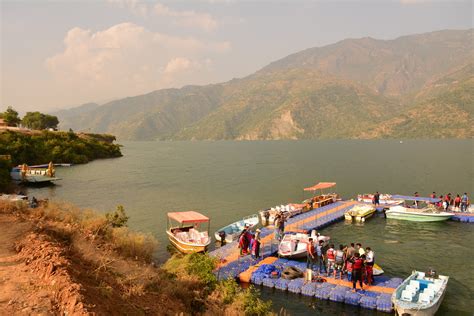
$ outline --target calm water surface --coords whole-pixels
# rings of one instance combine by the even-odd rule
[[[382,141],[323,141],[199,142],[124,142],[123,158],[94,161],[86,165],[58,169],[58,176],[64,178],[54,187],[29,189],[29,194],[72,202],[84,207],[90,207],[103,211],[113,210],[117,204],[123,204],[130,217],[130,227],[154,234],[161,243],[157,256],[164,261],[169,255],[166,249],[167,241],[165,233],[167,212],[194,209],[207,214],[211,219],[211,232],[233,221],[267,207],[300,201],[307,197],[302,189],[319,181],[337,181],[337,192],[348,200],[360,193],[377,191],[412,195],[416,191],[425,196],[434,191],[441,193],[474,193],[473,141],[442,140],[436,141]],[[434,267],[438,272],[451,277],[447,295],[440,310],[441,314],[470,314],[474,311],[473,292],[474,286],[472,250],[474,246],[474,225],[454,222],[438,223],[416,223],[374,218],[362,226],[348,225],[342,222],[325,229],[324,233],[330,235],[336,243],[360,242],[375,249],[378,262],[389,275],[406,277],[413,268],[424,269]],[[347,306],[263,289],[262,296],[272,299],[276,310],[283,306],[293,315],[306,314],[355,314],[372,315],[376,313]]]

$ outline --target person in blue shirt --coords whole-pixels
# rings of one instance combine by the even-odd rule
[[[469,197],[468,199],[467,192],[466,194],[465,192],[461,198],[461,212],[467,212],[467,209],[469,205]]]
[[[323,270],[327,275],[327,272],[324,259],[323,244],[323,240],[320,240],[319,243],[316,248],[316,254],[319,267],[319,274],[321,274]]]

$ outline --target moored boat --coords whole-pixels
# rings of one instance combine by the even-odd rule
[[[437,311],[445,295],[449,277],[441,275],[437,277],[433,277],[419,271],[414,271],[395,291],[392,295],[392,300],[395,310],[398,315],[412,315],[423,316],[434,315]]]
[[[365,222],[366,219],[370,217],[375,213],[376,209],[373,207],[369,205],[356,205],[351,209],[346,212],[345,211],[344,217],[345,215],[345,219],[350,221],[354,220],[358,222]]]
[[[11,179],[15,182],[27,184],[48,184],[61,179],[55,176],[54,163],[50,162],[45,169],[44,165],[38,166],[29,166],[25,164],[12,168],[10,173]]]
[[[216,240],[223,242],[224,241],[229,243],[237,239],[240,233],[246,226],[250,228],[258,224],[259,220],[258,215],[252,213],[252,215],[245,217],[241,220],[228,225],[222,228],[215,232],[215,236]]]
[[[310,234],[300,233],[286,233],[282,239],[279,245],[278,249],[278,253],[280,257],[291,258],[305,258],[307,255],[307,246],[309,242],[309,237],[313,238],[313,242],[316,246],[321,239],[326,247],[331,237],[325,236],[318,236],[314,233]]]
[[[264,226],[270,225],[274,223],[275,218],[278,213],[282,213],[285,218],[289,218],[299,214],[303,213],[304,211],[305,204],[298,204],[290,203],[290,204],[273,207],[269,209],[263,210],[259,212],[261,223]]]
[[[206,251],[208,246],[210,243],[210,239],[208,234],[210,221],[209,218],[195,211],[188,211],[186,212],[174,212],[168,213],[168,227],[166,232],[171,243],[181,252],[185,253],[202,252]],[[207,226],[206,230],[200,228],[200,226]]]
[[[397,205],[402,203],[402,201],[395,199],[392,198],[392,195],[388,194],[380,194],[379,199],[379,204],[382,206],[392,206]],[[372,194],[359,194],[357,197],[358,202],[373,203],[374,195]]]

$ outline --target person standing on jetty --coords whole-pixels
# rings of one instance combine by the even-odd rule
[[[315,262],[316,258],[316,253],[313,241],[313,238],[310,237],[308,240],[307,247],[307,281],[310,281],[311,279],[311,274],[314,267]]]
[[[464,193],[462,197],[461,198],[461,212],[467,212],[467,210],[469,203],[469,199],[467,195],[467,193]]]
[[[374,258],[375,257],[374,253],[369,246],[366,249],[366,273],[367,283],[368,285],[372,285],[373,281],[373,267],[375,263]]]
[[[260,238],[261,230],[259,229],[257,229],[253,240],[254,240],[253,246],[252,249],[252,254],[254,257],[254,259],[258,259],[260,257],[259,252],[260,252],[261,236]]]
[[[361,289],[362,291],[363,289],[362,274],[363,264],[364,266],[363,260],[360,256],[360,254],[356,252],[353,259],[352,260],[352,276],[353,292],[356,292],[356,285],[358,281]]]
[[[361,257],[364,253],[365,255],[365,251],[361,244],[362,243],[357,243],[356,246],[356,253],[360,253],[359,254]]]
[[[373,204],[376,206],[378,205],[379,207],[380,203],[380,195],[378,191],[374,194],[373,200]]]
[[[326,269],[324,257],[323,246],[323,241],[321,240],[320,239],[319,243],[316,248],[316,252],[319,268],[319,274],[321,274],[323,270],[326,274],[328,273]]]

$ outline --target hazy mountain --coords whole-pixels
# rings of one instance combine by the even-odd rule
[[[403,37],[387,41],[368,38],[346,40],[320,48],[312,48],[289,56],[275,62],[247,77],[220,84],[201,86],[188,86],[181,89],[166,89],[110,102],[100,106],[91,106],[56,113],[60,118],[62,128],[111,133],[122,139],[280,139],[411,137],[469,137],[473,129],[462,124],[454,128],[445,120],[437,121],[438,117],[459,115],[466,124],[472,123],[472,92],[473,29],[462,31],[442,31]]]

